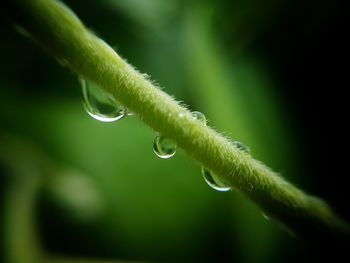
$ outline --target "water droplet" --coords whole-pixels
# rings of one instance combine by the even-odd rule
[[[218,191],[222,191],[223,192],[228,191],[232,190],[230,189],[232,188],[226,185],[222,182],[209,170],[202,166],[201,170],[202,172],[203,177],[206,183],[212,188]],[[205,125],[206,125],[206,118],[204,114],[198,111],[194,111],[193,113],[192,111],[192,116],[196,119],[200,121]]]
[[[232,144],[241,151],[245,152],[246,153],[250,153],[250,148],[241,142],[239,141],[233,141]]]
[[[202,174],[207,184],[212,188],[218,191],[222,191],[223,192],[232,190],[230,189],[232,188],[226,185],[222,182],[210,171],[204,167],[202,167]]]
[[[198,111],[193,111],[195,112],[192,112],[193,117],[198,120],[204,123],[205,125],[206,123],[206,118],[204,114]]]
[[[153,145],[153,149],[155,154],[159,157],[165,159],[169,158],[175,155],[177,146],[175,142],[169,139],[168,139],[161,135],[157,135],[155,138]]]
[[[109,122],[116,121],[122,118],[126,115],[125,111],[125,107],[115,100],[112,96],[100,89],[97,85],[92,82],[88,81],[84,79],[81,79],[82,90],[83,98],[83,104],[86,111],[90,116],[97,120],[105,122]]]

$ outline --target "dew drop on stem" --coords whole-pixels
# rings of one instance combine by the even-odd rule
[[[82,88],[83,105],[86,112],[92,117],[97,120],[104,122],[111,122],[116,121],[121,119],[125,116],[128,115],[125,107],[117,101],[109,94],[104,91],[100,88],[94,83],[84,79],[80,80]]]
[[[192,112],[193,117],[198,120],[202,122],[206,125],[206,118],[204,114],[198,111],[193,111],[195,112]]]
[[[203,177],[205,181],[209,186],[215,190],[223,192],[230,191],[231,189],[231,187],[230,187],[217,178],[218,177],[209,170],[204,167],[201,168],[201,169]]]
[[[210,187],[218,191],[222,191],[223,192],[232,190],[230,189],[232,188],[228,186],[218,179],[216,175],[206,168],[202,166],[201,169],[202,174],[205,181]],[[206,125],[206,118],[204,114],[198,111],[194,111],[193,113],[192,111],[192,116],[196,119],[200,121],[205,125]]]
[[[157,135],[154,140],[153,147],[154,152],[157,156],[161,158],[166,159],[173,157],[175,155],[177,146],[175,142],[167,138],[162,135]]]

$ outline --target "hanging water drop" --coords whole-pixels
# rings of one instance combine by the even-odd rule
[[[202,166],[201,169],[203,177],[206,183],[212,188],[218,191],[223,191],[221,192],[229,191],[232,189],[231,188],[222,182],[210,171],[209,170]],[[198,111],[193,111],[192,114],[194,118],[200,121],[206,125],[206,118],[204,114]]]
[[[88,81],[84,79],[81,79],[82,90],[83,98],[83,102],[84,108],[89,115],[95,119],[101,121],[105,122],[109,122],[116,121],[126,116],[126,112],[125,107],[115,100],[112,96],[100,89],[97,85],[92,82]]]
[[[206,183],[212,188],[218,191],[223,191],[221,192],[229,191],[232,189],[231,188],[222,182],[210,171],[204,167],[202,165],[201,169],[203,177]],[[193,113],[192,111],[192,116],[196,119],[200,121],[206,125],[206,118],[204,114],[198,111],[194,111]]]
[[[153,145],[153,149],[155,154],[159,157],[165,159],[170,158],[175,155],[177,146],[175,142],[161,135],[157,135],[155,138]]]
[[[232,144],[241,151],[249,154],[250,152],[250,148],[241,142],[239,141],[233,141]]]
[[[195,112],[192,112],[193,117],[198,120],[204,123],[205,125],[206,123],[206,118],[204,114],[198,111],[193,111]]]
[[[202,174],[205,181],[210,187],[218,191],[222,191],[223,192],[232,190],[230,189],[232,188],[228,186],[222,182],[210,171],[204,167],[202,167]]]

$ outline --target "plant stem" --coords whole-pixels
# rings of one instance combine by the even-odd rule
[[[344,236],[349,237],[349,225],[343,221],[321,200],[306,194],[286,181],[270,169],[250,156],[241,152],[231,144],[230,140],[193,118],[190,112],[171,97],[165,93],[126,62],[110,47],[102,40],[86,29],[74,13],[61,3],[53,0],[17,0],[7,4],[7,12],[14,21],[25,29],[34,40],[60,62],[82,77],[96,83],[104,90],[110,93],[143,121],[155,130],[174,141],[192,157],[219,176],[221,180],[238,190],[260,206],[264,213],[273,217],[295,232],[308,236],[317,236],[321,234],[327,234],[331,236]]]

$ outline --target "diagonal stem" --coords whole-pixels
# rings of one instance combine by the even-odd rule
[[[32,38],[62,64],[80,76],[96,83],[103,89],[111,94],[135,114],[140,119],[155,130],[172,139],[192,157],[219,176],[221,180],[238,190],[261,207],[264,212],[278,220],[294,232],[313,237],[325,234],[332,236],[344,236],[348,238],[350,234],[349,225],[338,217],[322,200],[308,195],[286,181],[270,169],[247,154],[241,152],[226,138],[211,128],[194,119],[188,110],[146,78],[125,61],[110,47],[102,40],[88,30],[69,8],[56,0],[17,0],[7,4],[5,9],[13,20],[25,29]]]

